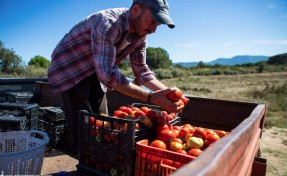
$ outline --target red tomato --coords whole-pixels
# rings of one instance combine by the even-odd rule
[[[186,154],[188,153],[184,150],[182,149],[175,152],[178,152],[176,153]]]
[[[118,117],[118,115],[123,111],[121,110],[116,110],[113,114],[113,116]]]
[[[207,135],[211,133],[215,133],[215,131],[210,129],[206,129],[205,131],[207,132]]]
[[[91,116],[89,120],[90,124],[94,125],[95,121],[95,118]]]
[[[175,142],[179,142],[179,143],[183,144],[183,141],[179,138],[173,138],[172,141]]]
[[[149,107],[143,106],[139,109],[141,110],[145,113],[146,113],[151,109],[147,108]]]
[[[190,149],[188,153],[188,155],[190,155],[196,157],[197,157],[201,154],[202,154],[203,151],[201,149],[197,149],[193,148],[195,149]]]
[[[131,107],[132,109],[132,111],[140,111],[140,109],[136,107]]]
[[[167,98],[172,101],[176,102],[180,100],[182,96],[182,94],[181,90],[177,89],[177,90],[171,92],[167,94]]]
[[[156,128],[156,133],[159,133],[164,130],[168,130],[169,128],[169,126],[165,124],[163,125],[157,125]]]
[[[134,118],[137,118],[139,116],[144,116],[146,114],[142,111],[136,111],[134,114]]]
[[[164,130],[162,131],[158,134],[157,139],[162,141],[166,144],[167,148],[174,137],[175,139],[175,135],[173,131],[171,130]]]
[[[155,140],[151,142],[153,143],[150,144],[150,146],[162,149],[166,149],[167,148],[166,145],[163,141],[159,140]]]
[[[216,141],[220,139],[219,135],[216,133],[212,133],[208,134],[204,141],[205,146],[209,146],[215,142]]]
[[[227,135],[227,132],[222,130],[218,130],[220,131],[216,131],[216,132],[219,136],[221,138]]]
[[[179,131],[178,137],[181,138],[186,138],[184,137],[190,133],[190,129],[188,127],[184,127],[180,129],[182,130]]]
[[[185,106],[184,102],[180,99],[178,102],[179,102],[179,106]]]
[[[193,136],[201,138],[204,140],[206,138],[207,134],[207,133],[204,128],[199,127],[195,127],[195,130]]]
[[[184,105],[186,105],[190,100],[187,98],[183,96],[184,97],[181,97],[182,102],[183,100]]]
[[[118,118],[124,118],[129,115],[125,112],[121,112],[118,116]]]

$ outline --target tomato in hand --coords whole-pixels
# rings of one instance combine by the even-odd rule
[[[167,98],[172,101],[176,102],[179,101],[182,97],[182,91],[178,89],[176,89],[176,90],[171,92],[167,94]]]

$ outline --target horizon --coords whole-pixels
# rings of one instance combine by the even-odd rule
[[[169,0],[170,15],[175,24],[175,29],[169,29],[165,24],[158,27],[156,33],[148,35],[148,43],[147,47],[159,47],[167,51],[173,63],[184,62],[209,62],[219,58],[230,58],[240,55],[249,55],[253,56],[260,55],[269,57],[275,55],[287,52],[287,0],[256,0],[252,1],[246,0],[236,1],[224,0],[216,1],[208,0],[204,1],[188,0],[181,0],[180,3],[175,0]],[[88,0],[27,0],[23,1],[19,0],[0,0],[0,7],[1,24],[0,29],[0,39],[4,44],[5,48],[12,49],[27,63],[38,54],[50,60],[51,53],[61,39],[74,25],[87,16],[99,10],[110,8],[123,7],[130,8],[132,0],[112,0],[106,1],[100,0],[96,1]]]

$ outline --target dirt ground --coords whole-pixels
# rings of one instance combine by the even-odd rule
[[[287,134],[287,129],[275,128],[271,128],[269,129],[264,129],[260,147],[262,152],[262,158],[267,159],[267,171],[266,176],[286,176],[287,174]],[[53,150],[46,153],[43,164],[42,169],[41,175],[58,175],[58,173],[63,171],[72,176],[76,175],[77,167],[78,161],[75,156],[71,155],[59,150]]]

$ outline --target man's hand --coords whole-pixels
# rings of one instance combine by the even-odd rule
[[[183,110],[184,106],[184,105],[181,104],[180,101],[175,102],[168,99],[168,94],[174,91],[179,90],[178,88],[174,87],[170,88],[168,88],[163,90],[159,90],[152,93],[151,98],[151,103],[155,104],[165,109],[170,112],[179,113]]]

